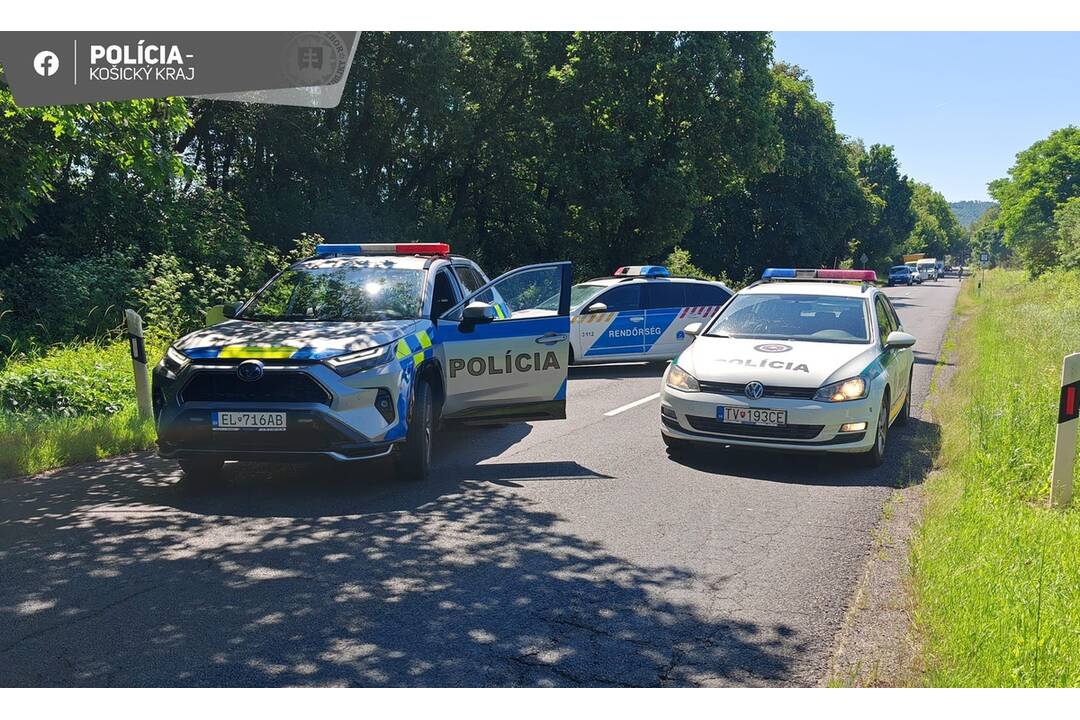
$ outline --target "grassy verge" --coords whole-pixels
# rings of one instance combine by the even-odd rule
[[[52,348],[30,356],[6,358],[0,373],[0,478],[33,474],[45,470],[151,447],[155,439],[153,422],[138,419],[135,406],[134,385],[127,342],[121,340],[104,343],[84,343]],[[160,343],[148,341],[147,355],[155,362],[164,350]]]
[[[956,336],[959,369],[935,406],[934,414],[942,429],[941,470],[928,480],[926,513],[912,555],[916,603],[916,621],[923,636],[926,684],[954,686],[1080,686],[1080,507],[1057,512],[1046,509],[1062,356],[1080,350],[1080,273],[1058,273],[1032,283],[1020,272],[998,271],[987,273],[981,294],[975,295],[975,282],[968,283],[958,308],[972,315]]]

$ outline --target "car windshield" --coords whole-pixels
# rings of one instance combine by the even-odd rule
[[[890,268],[890,273],[902,273],[909,272],[910,268],[904,264],[900,266],[894,266]]]
[[[865,302],[860,298],[819,295],[750,293],[736,295],[730,302],[709,330],[708,336],[850,343],[868,343],[868,327]]]
[[[388,267],[339,266],[335,267],[297,267],[284,271],[254,297],[239,317],[245,320],[274,321],[342,321],[369,322],[419,318],[421,313],[424,274],[423,270]]]
[[[597,292],[605,287],[604,285],[584,283],[572,286],[570,293],[570,309],[573,310],[579,307],[590,298],[594,296]],[[538,309],[558,310],[559,294],[557,293],[535,307]]]

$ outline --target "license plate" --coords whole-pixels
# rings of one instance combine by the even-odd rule
[[[718,406],[717,411],[717,419],[722,422],[773,427],[786,425],[786,410],[780,410],[733,407]]]
[[[266,431],[286,431],[286,412],[253,412],[231,411],[218,411],[211,413],[212,426],[213,430],[243,430]]]

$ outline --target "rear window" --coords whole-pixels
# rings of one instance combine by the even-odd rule
[[[866,343],[870,340],[864,299],[818,295],[751,293],[734,297],[708,331],[709,336],[847,343]]]

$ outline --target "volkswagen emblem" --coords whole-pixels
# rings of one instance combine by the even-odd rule
[[[756,400],[763,397],[765,389],[762,383],[757,381],[751,381],[744,386],[744,393],[749,399]]]
[[[791,350],[792,346],[781,343],[765,343],[754,346],[754,350],[765,353],[783,353]]]
[[[247,382],[253,382],[259,380],[264,375],[264,364],[259,360],[252,359],[246,360],[238,365],[236,371],[237,377],[241,380]]]

